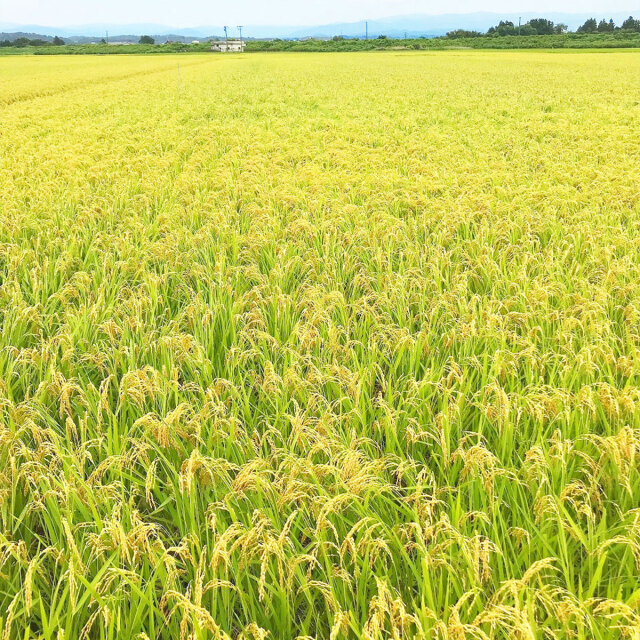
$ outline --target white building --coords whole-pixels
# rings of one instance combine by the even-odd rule
[[[245,48],[245,44],[243,40],[237,39],[231,39],[223,41],[219,41],[212,43],[211,51],[222,52],[242,52]]]

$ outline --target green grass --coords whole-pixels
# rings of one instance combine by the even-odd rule
[[[299,52],[391,50],[398,49],[421,50],[476,49],[602,49],[636,48],[640,46],[640,33],[624,31],[610,34],[581,34],[571,33],[559,35],[527,36],[491,36],[468,38],[456,38],[384,39],[372,38],[367,40],[363,39],[289,41],[285,40],[263,41],[247,41],[247,51],[295,51]]]
[[[624,31],[608,34],[583,34],[571,33],[559,35],[533,36],[491,36],[471,38],[459,38],[381,39],[307,40],[303,41],[287,40],[247,40],[247,52],[284,51],[299,52],[331,52],[397,50],[430,50],[503,49],[507,50],[524,49],[632,49],[640,46],[640,34],[632,32]],[[202,53],[210,50],[210,43],[189,44],[173,43],[164,45],[130,45],[122,46],[95,44],[36,47],[0,47],[0,55],[85,55],[150,54]]]

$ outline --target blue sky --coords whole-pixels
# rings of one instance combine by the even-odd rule
[[[623,11],[640,15],[640,0],[540,0],[460,0],[452,2],[445,0],[234,0],[223,2],[219,0],[0,0],[0,23],[38,24],[51,26],[102,23],[152,23],[183,27],[202,25],[237,24],[252,24],[309,25],[363,20],[412,13],[438,14],[443,13],[464,13],[481,11],[514,13],[518,11],[593,12],[603,13]]]

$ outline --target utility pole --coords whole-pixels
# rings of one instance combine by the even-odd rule
[[[225,52],[228,52],[228,27],[226,26],[224,26],[225,40]]]
[[[106,34],[106,42],[108,46],[109,40],[109,33],[107,29]]]
[[[368,40],[368,21],[366,21],[365,24],[365,39]]]
[[[519,22],[518,33],[519,37],[521,34],[521,19],[523,18],[519,17]]]
[[[241,48],[241,53],[243,49],[242,30],[243,26],[241,25],[238,26],[240,40]]]
[[[404,34],[404,38],[406,41],[407,37],[407,33],[405,30]]]

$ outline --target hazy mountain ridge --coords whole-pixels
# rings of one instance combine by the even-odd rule
[[[377,20],[368,20],[368,33],[370,38],[379,35],[402,37],[406,34],[411,37],[426,35],[443,35],[455,29],[475,30],[484,32],[502,20],[510,20],[516,24],[520,18],[523,24],[534,18],[548,18],[554,22],[567,24],[570,29],[574,30],[590,18],[613,20],[619,25],[629,14],[619,12],[605,13],[592,13],[525,12],[501,13],[479,12],[478,13],[430,15],[419,14],[398,16]],[[327,37],[338,35],[361,37],[365,32],[365,20],[355,23],[340,23],[310,27],[292,31],[290,37],[320,36]]]
[[[420,14],[402,15],[368,21],[368,35],[373,38],[379,35],[402,37],[439,36],[456,29],[485,31],[502,20],[510,20],[517,24],[520,17],[523,24],[530,19],[544,17],[559,23],[564,23],[574,30],[589,18],[606,19],[612,18],[618,25],[629,16],[626,12],[591,12],[571,13],[549,12],[516,12],[508,13],[478,12],[462,14],[440,14],[436,15]],[[180,28],[150,23],[130,24],[99,24],[52,27],[11,23],[0,23],[0,31],[27,33],[36,36],[60,36],[75,42],[87,42],[106,37],[107,30],[111,41],[129,41],[143,34],[154,36],[158,41],[202,39],[224,37],[223,26],[203,26]],[[243,35],[249,38],[292,38],[345,36],[350,37],[363,37],[366,31],[365,20],[356,22],[301,26],[273,25],[250,25],[243,27]],[[237,27],[229,26],[229,36],[237,37]]]

